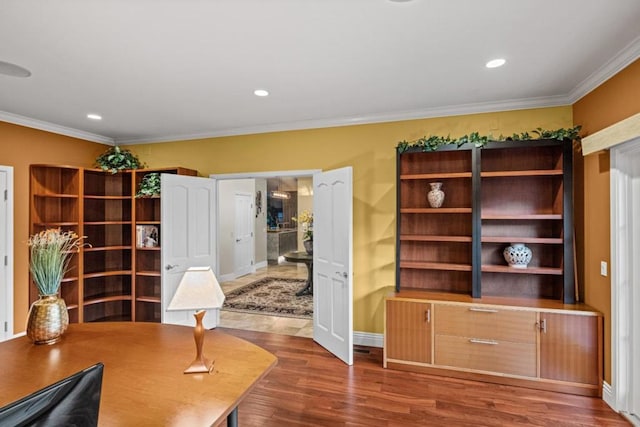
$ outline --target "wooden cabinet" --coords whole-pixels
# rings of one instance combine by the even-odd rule
[[[480,203],[481,275],[479,281],[482,295],[496,295],[560,300],[570,304],[576,302],[573,248],[572,194],[572,144],[549,141],[532,143],[516,143],[504,148],[497,143],[486,149],[480,150],[479,160],[480,184]],[[527,244],[534,256],[526,269],[518,269],[507,266],[502,253],[505,246],[515,242]]]
[[[572,199],[572,168],[573,146],[570,141],[537,140],[525,141],[491,142],[482,147],[467,144],[460,147],[448,146],[425,152],[416,147],[397,153],[397,214],[396,293],[386,300],[385,366],[476,379],[591,395],[600,395],[602,343],[602,316],[587,306],[576,304],[579,296],[575,283]],[[509,266],[503,255],[504,248],[514,243],[524,243],[534,254],[525,269]],[[433,183],[439,182],[446,196],[441,207],[431,207],[427,197]],[[425,306],[431,311],[430,326],[419,322]]]
[[[473,195],[472,177],[473,151],[468,149],[457,150],[452,148],[429,153],[413,152],[399,154],[397,158],[398,182],[398,199],[396,285],[398,289],[434,290],[461,293],[470,293],[472,284],[472,246],[473,224],[472,217]],[[427,199],[430,182],[442,182],[446,200],[441,208],[431,208]]]
[[[391,368],[556,391],[593,396],[601,395],[602,361],[602,316],[582,304],[566,305],[553,301],[546,304],[530,302],[528,306],[514,306],[513,301],[497,298],[485,297],[481,303],[469,297],[461,295],[447,299],[445,294],[399,294],[386,298],[386,316],[384,366]],[[428,309],[429,323],[424,320]]]
[[[388,332],[385,336],[385,367],[387,360],[400,360],[430,364],[432,360],[432,321],[432,304],[419,301],[386,300],[386,328]]]
[[[30,169],[30,234],[52,227],[75,231],[79,235],[86,236],[85,240],[90,246],[83,247],[72,259],[71,265],[61,285],[61,294],[68,306],[70,322],[116,321],[160,321],[160,247],[138,248],[136,244],[136,226],[140,224],[153,225],[160,231],[160,198],[141,199],[134,197],[143,175],[150,172],[173,173],[196,175],[196,171],[180,168],[124,171],[113,174],[101,170],[51,165],[32,165]],[[30,286],[30,300],[34,301],[38,296],[35,286]]]
[[[435,331],[435,364],[454,367],[532,377],[536,377],[536,332],[534,326],[536,322],[536,313],[488,306],[437,304],[434,311]]]
[[[599,350],[602,346],[601,320],[594,316],[580,316],[546,312],[540,312],[540,376],[546,379],[578,383],[598,385],[602,376],[602,363]]]
[[[83,234],[91,246],[84,249],[82,315],[81,319],[85,322],[100,321],[128,321],[132,319],[132,250],[131,245],[132,223],[132,172],[126,171],[113,174],[97,170],[84,169],[83,173],[82,198],[83,202],[82,217]]]
[[[470,294],[474,297],[495,296],[554,299],[569,303],[576,303],[573,246],[572,198],[572,146],[570,142],[539,140],[539,141],[490,143],[481,148],[468,144],[459,148],[446,146],[434,152],[424,152],[413,149],[397,155],[398,184],[398,202],[396,280],[396,290],[419,290]],[[510,243],[524,243],[533,251],[533,258],[528,267],[523,269],[508,267],[502,252]],[[430,182],[441,182],[446,197],[441,208],[429,208],[427,196]]]
[[[49,228],[59,227],[65,230],[73,231],[79,235],[83,235],[81,227],[81,169],[73,167],[43,166],[32,166],[30,170],[30,234],[34,234]],[[70,322],[78,322],[81,317],[79,308],[82,297],[81,285],[83,272],[83,252],[72,257],[67,271],[60,287],[60,294],[67,306]],[[29,291],[30,303],[38,299],[38,290],[30,280]]]

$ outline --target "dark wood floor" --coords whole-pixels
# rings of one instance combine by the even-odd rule
[[[225,332],[248,340],[270,351],[278,357],[278,364],[239,406],[239,422],[242,427],[335,426],[527,426],[629,426],[626,421],[607,406],[601,399],[584,397],[419,374],[391,370],[382,368],[382,348],[357,348],[354,366],[348,367],[310,339],[266,333],[219,328]]]

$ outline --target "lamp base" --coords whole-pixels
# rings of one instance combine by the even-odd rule
[[[214,364],[204,357],[202,349],[204,340],[204,334],[205,330],[203,326],[202,320],[205,314],[205,310],[200,310],[194,314],[196,325],[194,329],[194,338],[196,346],[196,355],[195,359],[191,364],[184,372],[184,374],[197,373],[211,373]]]
[[[204,358],[200,359],[196,359],[184,370],[184,374],[199,373],[211,373],[214,366],[214,362]]]

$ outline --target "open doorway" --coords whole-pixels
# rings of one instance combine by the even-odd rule
[[[297,291],[307,283],[309,270],[305,263],[287,261],[284,255],[304,250],[304,230],[296,221],[302,211],[313,212],[312,176],[315,170],[300,171],[268,172],[216,175],[210,176],[217,181],[219,198],[218,251],[220,257],[217,274],[225,295],[233,295],[245,289],[265,289],[262,302],[266,304],[269,298],[277,299],[275,292],[267,289],[283,288],[282,292],[290,294],[292,289]],[[234,328],[308,337],[313,337],[313,322],[312,318],[313,304],[312,295],[294,296],[289,303],[281,305],[281,312],[263,311],[251,296],[229,308],[221,310],[220,326]],[[238,227],[234,224],[243,215],[227,208],[231,193],[235,198],[240,191],[252,192],[251,216],[254,221],[253,230],[253,249],[249,272],[237,270],[233,266],[243,263],[233,259],[237,251],[230,250],[239,238],[234,231]]]

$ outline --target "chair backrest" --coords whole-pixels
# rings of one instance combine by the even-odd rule
[[[60,427],[64,426],[87,427],[97,427],[104,364],[99,363],[35,392],[19,400],[0,408],[0,427],[37,427]]]

